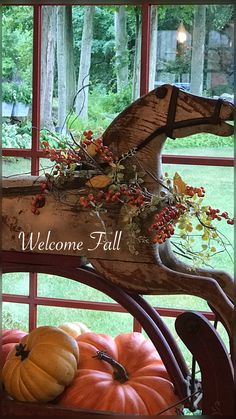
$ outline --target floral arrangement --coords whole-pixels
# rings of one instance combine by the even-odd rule
[[[106,212],[109,205],[117,204],[121,205],[121,214],[124,228],[129,234],[128,246],[131,253],[138,254],[138,244],[143,243],[161,244],[178,232],[181,241],[179,245],[175,244],[176,252],[190,259],[196,264],[208,263],[212,255],[227,249],[229,242],[225,243],[214,223],[224,220],[229,224],[234,225],[234,219],[230,217],[226,211],[222,212],[204,203],[205,187],[195,187],[187,185],[177,172],[171,179],[167,172],[160,180],[152,175],[161,186],[161,191],[159,195],[150,192],[145,186],[144,178],[146,174],[141,164],[135,155],[135,148],[119,158],[115,158],[111,150],[103,144],[102,137],[94,138],[93,131],[84,131],[80,139],[76,139],[71,133],[72,143],[65,144],[65,149],[57,149],[49,145],[48,141],[42,141],[45,155],[53,164],[50,174],[46,173],[46,179],[41,185],[41,193],[35,196],[32,201],[32,212],[36,215],[40,213],[40,208],[45,205],[47,193],[52,193],[61,189],[71,179],[77,177],[86,170],[86,184],[88,193],[79,196],[77,204],[78,210],[89,209],[91,213],[97,215],[102,221],[102,213]],[[195,236],[201,239],[200,250],[194,250]],[[143,235],[142,228],[144,221],[148,226],[147,231],[149,235]],[[132,157],[132,164],[123,164]],[[222,250],[216,250],[220,244]]]

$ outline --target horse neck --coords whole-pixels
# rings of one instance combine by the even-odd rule
[[[161,189],[159,183],[153,179],[155,178],[160,179],[162,175],[162,149],[167,136],[161,135],[154,139],[147,145],[143,148],[138,151],[132,159],[127,159],[127,165],[134,164],[137,166],[137,170],[141,169],[141,171],[146,171],[145,181],[146,185],[151,193],[152,192],[159,193]]]

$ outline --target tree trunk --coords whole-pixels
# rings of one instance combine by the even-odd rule
[[[126,13],[125,6],[119,6],[117,10],[114,17],[115,22],[115,39],[116,59],[116,63],[117,85],[117,92],[121,92],[123,88],[127,86],[128,82],[128,53],[127,44],[128,40],[127,35],[127,18]]]
[[[82,91],[78,95],[76,101],[76,112],[82,119],[87,120],[88,118],[88,97],[89,89],[88,87],[84,88],[82,87],[84,86],[89,84],[89,77],[91,61],[91,51],[93,35],[93,18],[95,10],[95,6],[89,6],[85,8],[83,29],[81,46],[80,61],[79,73],[78,82],[78,91],[82,88]]]
[[[157,39],[158,27],[157,29],[158,21],[158,7],[156,6],[152,6],[151,17],[151,35],[150,56],[150,62],[149,83],[149,90],[153,90],[155,86],[156,74],[157,52]]]
[[[192,44],[192,50],[191,73],[191,93],[201,96],[202,95],[203,87],[204,54],[205,34],[206,12],[206,5],[200,5],[196,7],[194,17],[193,39]]]
[[[40,120],[41,128],[47,128],[52,130],[54,129],[52,113],[53,88],[54,84],[54,74],[55,58],[56,36],[56,14],[57,10],[56,7],[44,6],[42,9],[42,41],[41,52],[42,56],[41,73],[41,116]]]
[[[136,25],[135,46],[134,64],[133,71],[133,82],[132,97],[133,101],[137,99],[140,95],[140,73],[141,53],[141,17],[140,12],[138,8],[137,7],[135,11],[136,17]]]
[[[65,6],[65,35],[66,55],[67,53],[66,59],[67,59],[66,63],[67,67],[66,72],[66,79],[67,89],[66,96],[67,112],[71,109],[75,95],[76,91],[76,78],[75,74],[74,51],[74,36],[73,32],[72,13],[72,6]]]
[[[58,121],[57,125],[61,133],[64,133],[66,129],[66,125],[65,123],[67,111],[66,104],[66,56],[65,33],[65,6],[58,6],[57,15],[57,58],[58,80]]]

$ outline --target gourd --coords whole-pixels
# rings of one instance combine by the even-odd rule
[[[35,401],[46,402],[52,400],[62,393],[65,387],[69,385],[73,379],[76,373],[78,357],[78,346],[76,341],[61,329],[49,326],[43,326],[35,329],[30,333],[22,338],[19,343],[9,354],[2,371],[2,379],[6,392],[15,399],[21,401],[27,401],[31,402]]]
[[[77,337],[83,333],[92,331],[86,326],[86,325],[81,322],[66,322],[58,326],[59,328],[63,330],[71,336],[76,339]]]
[[[3,368],[3,364],[4,365],[9,352],[15,347],[15,345],[19,343],[20,339],[24,337],[27,333],[18,329],[5,329],[3,330],[2,331],[2,348],[1,365]]]
[[[120,413],[148,415],[155,415],[172,405],[178,403],[178,399],[174,392],[174,387],[169,378],[168,374],[164,365],[152,342],[148,340],[140,333],[128,333],[119,335],[114,339],[106,334],[84,333],[77,338],[80,354],[78,369],[76,376],[72,383],[64,392],[60,397],[59,404],[63,406],[86,409],[92,409],[98,411],[106,411]],[[178,415],[173,407],[162,414],[172,415]]]

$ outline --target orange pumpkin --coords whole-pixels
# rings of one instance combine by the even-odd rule
[[[63,330],[71,336],[76,339],[77,337],[83,333],[92,331],[86,326],[86,325],[81,322],[66,322],[58,326],[59,328]]]
[[[77,369],[78,353],[78,346],[76,341],[70,336],[59,328],[47,326],[43,326],[35,329],[30,333],[21,339],[19,343],[9,354],[2,371],[2,381],[7,393],[15,399],[21,401],[35,401],[46,402],[52,400],[62,393],[64,388],[70,384],[74,377]]]
[[[71,385],[65,390],[60,399],[59,403],[63,406],[114,412],[119,413],[150,415],[155,415],[179,400],[174,393],[174,388],[169,378],[166,370],[154,346],[151,341],[145,339],[141,333],[133,333],[121,334],[114,339],[108,335],[91,333],[84,333],[77,338],[80,354],[78,369],[77,374]],[[176,415],[176,410],[173,408],[162,414],[172,415]]]
[[[20,339],[24,337],[27,333],[18,329],[6,329],[2,330],[2,349],[1,364],[2,368],[6,361],[8,354],[15,346],[15,345],[19,343]]]

